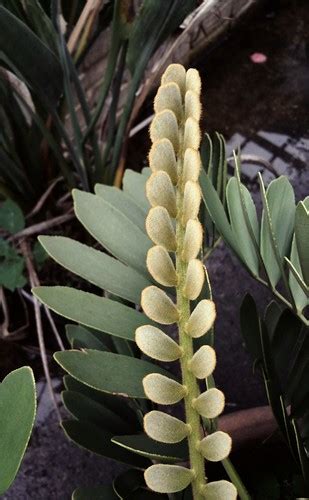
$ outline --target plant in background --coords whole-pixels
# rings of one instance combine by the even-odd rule
[[[22,367],[10,373],[0,384],[0,426],[1,430],[0,437],[0,495],[4,494],[12,483],[18,470],[29,440],[34,422],[36,410],[36,402],[35,383],[32,371],[29,367]]]
[[[297,468],[296,475],[302,478],[299,495],[308,494],[309,482],[309,463],[307,451],[309,434],[308,428],[308,388],[309,328],[308,313],[309,293],[309,197],[295,204],[295,196],[291,185],[286,177],[282,176],[270,183],[266,190],[261,175],[259,177],[263,207],[260,222],[251,195],[240,179],[240,158],[235,154],[235,176],[229,179],[226,188],[226,207],[219,198],[213,186],[211,178],[203,171],[201,177],[202,192],[207,209],[219,233],[247,270],[258,282],[268,287],[277,301],[270,303],[265,312],[264,318],[260,317],[253,299],[250,295],[245,298],[241,307],[241,330],[247,346],[264,378],[268,399],[279,428],[289,448]]]
[[[248,294],[244,299],[240,311],[241,331],[247,347],[254,361],[254,366],[261,371],[263,376],[269,403],[281,434],[289,448],[291,456],[294,460],[295,467],[290,467],[288,481],[292,485],[296,497],[307,497],[309,489],[309,460],[307,452],[309,440],[309,389],[308,385],[309,363],[309,335],[308,329],[292,311],[279,305],[274,301],[269,304],[262,318],[260,315],[253,298]],[[279,479],[274,475],[274,484],[279,485]]]
[[[162,5],[152,0],[144,0],[137,11],[133,2],[120,1],[91,4],[87,1],[82,10],[74,4],[70,10],[64,2],[53,0],[45,11],[38,0],[18,5],[13,0],[7,0],[0,5],[0,44],[2,49],[0,57],[3,65],[0,81],[1,113],[6,125],[1,140],[1,181],[6,192],[22,201],[33,202],[42,191],[42,183],[46,182],[46,168],[55,173],[55,163],[71,188],[79,183],[84,190],[91,190],[97,181],[113,184],[137,92],[150,58],[162,42],[173,32],[196,5],[195,0],[187,0],[167,2]],[[105,73],[95,109],[91,109],[82,85],[82,80],[78,72],[83,59],[99,35],[110,26],[111,31],[110,48]],[[120,91],[127,68],[131,76],[126,103],[120,118],[118,116]],[[102,115],[108,112],[108,119],[103,141],[97,135],[95,126]],[[9,77],[8,69],[13,73],[15,78]],[[78,175],[77,181],[73,173]]]
[[[155,102],[156,115],[151,128],[151,136],[154,142],[150,155],[150,167],[139,174],[127,170],[124,177],[123,190],[105,185],[96,185],[94,194],[73,190],[76,217],[110,254],[103,253],[66,237],[39,237],[43,247],[58,263],[105,291],[104,297],[63,286],[39,287],[33,290],[39,300],[56,312],[84,326],[67,325],[67,337],[73,349],[55,354],[55,359],[66,371],[63,400],[73,419],[61,422],[66,434],[81,446],[99,454],[130,465],[131,469],[117,477],[111,487],[79,488],[73,495],[74,499],[90,498],[93,494],[107,498],[168,498],[166,492],[176,491],[175,498],[182,498],[184,488],[188,497],[192,484],[195,498],[236,498],[237,490],[242,499],[249,499],[248,494],[227,456],[231,446],[231,437],[217,429],[217,417],[224,408],[224,396],[215,386],[212,374],[216,360],[213,344],[213,326],[215,310],[206,271],[197,257],[202,243],[202,228],[197,218],[201,197],[198,181],[200,166],[198,150],[200,138],[198,121],[200,110],[199,96],[200,82],[196,70],[185,71],[180,65],[171,65],[166,72]],[[204,457],[209,460],[221,461],[235,486],[226,480],[205,482]],[[180,360],[182,374],[180,383],[165,368],[141,358],[134,339],[144,352],[161,361]],[[183,398],[185,405],[185,422],[160,411],[158,405],[177,402]],[[175,323],[179,325],[179,343],[175,341],[162,330],[162,324]],[[171,287],[171,298],[164,293],[167,286]],[[207,388],[200,393],[198,379]],[[148,233],[155,242],[154,247],[145,230],[145,219]],[[177,464],[189,461],[189,469]],[[164,290],[155,286],[153,279],[162,285]],[[149,317],[139,311],[141,306]]]
[[[306,316],[305,309],[309,302],[308,262],[309,244],[309,197],[301,201],[295,207],[295,197],[293,189],[286,176],[282,176],[271,182],[266,191],[261,176],[259,176],[263,206],[261,221],[258,220],[256,207],[248,190],[240,181],[240,162],[239,158],[235,153],[235,176],[229,180],[226,189],[226,208],[219,198],[208,175],[204,173],[201,178],[202,191],[207,209],[219,233],[247,270],[257,281],[268,287],[282,305],[289,307],[307,327],[309,322]],[[283,294],[278,289],[278,284],[281,279]]]

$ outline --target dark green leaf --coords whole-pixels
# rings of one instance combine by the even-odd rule
[[[308,487],[309,481],[309,459],[306,451],[302,442],[302,441],[298,428],[297,424],[295,420],[292,420],[292,425],[294,430],[297,446],[298,456],[301,467],[302,473],[307,487]]]
[[[11,199],[8,199],[4,202],[3,202],[0,208],[0,227],[5,230],[12,234],[14,234],[24,229],[25,225],[25,220],[22,211],[18,205]]]
[[[16,259],[6,259],[0,263],[0,286],[3,286],[13,292],[16,288],[22,288],[26,284],[27,280],[23,275],[24,267],[24,260],[22,256],[17,256]]]
[[[296,209],[295,226],[295,234],[300,264],[304,278],[305,282],[309,287],[309,196],[303,201],[299,202]]]
[[[122,397],[97,390],[85,385],[69,375],[65,375],[63,379],[66,390],[77,392],[97,402],[110,410],[117,415],[120,415],[130,426],[132,431],[138,430],[141,425],[137,422],[136,411],[135,413],[136,408],[130,407],[129,404],[131,401]]]
[[[66,371],[75,378],[81,382],[95,389],[114,394],[135,398],[146,398],[142,384],[142,379],[147,375],[155,372],[170,375],[166,371],[151,363],[143,360],[112,353],[86,349],[83,351],[71,351],[57,352],[54,356],[56,360],[62,367]]]
[[[270,340],[272,341],[275,330],[280,317],[282,313],[282,307],[279,306],[277,302],[273,301],[271,301],[268,305],[265,312],[265,318],[264,318],[267,328]]]
[[[52,51],[21,21],[2,6],[0,6],[0,42],[1,50],[0,57],[17,75],[22,77],[34,90],[48,99],[51,104],[56,104],[62,91],[62,71],[58,60]]]
[[[122,449],[111,441],[113,434],[100,428],[93,424],[85,422],[82,422],[75,420],[62,421],[62,426],[67,436],[79,446],[99,455],[139,468],[143,468],[148,465],[148,461],[127,450]]]
[[[15,477],[26,449],[30,436],[35,416],[36,407],[35,384],[32,371],[29,367],[22,367],[12,372],[4,379],[0,385],[0,447],[1,451],[0,456],[0,494],[2,495],[9,488]]]
[[[144,476],[143,472],[135,469],[130,469],[117,476],[113,482],[113,487],[119,498],[124,500],[130,498],[136,491],[141,486],[145,486]]]
[[[246,294],[240,308],[240,318],[241,332],[247,347],[252,356],[255,360],[262,360],[262,353],[260,337],[261,333],[261,323],[260,319],[255,302],[251,295]]]
[[[73,493],[72,500],[118,500],[119,497],[115,494],[113,487],[108,485],[109,486],[86,487],[77,488]]]
[[[62,394],[63,403],[66,408],[76,419],[94,424],[115,434],[120,432],[124,434],[131,431],[130,426],[119,416],[102,404],[78,392],[72,391],[63,391]]]
[[[135,434],[137,435],[119,436],[113,436],[112,441],[122,447],[142,456],[147,457],[153,460],[157,460],[161,462],[171,463],[188,460],[188,452],[187,443],[185,442],[174,444],[168,444],[160,443],[151,439],[146,434]]]
[[[167,2],[157,2],[157,0],[144,0],[138,15],[134,22],[129,40],[129,45],[127,57],[127,64],[132,74],[136,71],[137,62],[141,65],[146,66],[155,49],[174,31],[188,14],[193,10],[196,5],[196,0],[174,0]]]
[[[281,315],[275,329],[272,341],[272,348],[276,372],[282,380],[286,382],[289,372],[294,365],[296,359],[298,354],[298,338],[301,334],[302,324],[298,318],[287,308]]]
[[[79,342],[82,348],[87,348],[99,350],[107,351],[111,350],[105,344],[103,334],[102,337],[102,341],[96,336],[91,332],[85,328],[79,325],[66,325],[66,335],[69,342],[73,349],[73,342]]]

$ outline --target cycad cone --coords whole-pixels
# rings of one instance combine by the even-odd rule
[[[145,416],[144,425],[146,433],[155,440],[167,443],[175,443],[188,438],[190,468],[174,465],[155,464],[146,470],[145,479],[149,488],[160,493],[171,493],[184,490],[191,482],[194,500],[204,499],[231,500],[238,496],[234,486],[226,480],[207,483],[204,460],[218,461],[226,458],[231,448],[231,438],[223,432],[217,432],[205,437],[201,436],[201,416],[214,419],[223,411],[224,399],[222,392],[214,388],[200,394],[197,378],[206,378],[213,372],[216,361],[215,351],[210,347],[204,346],[194,353],[193,338],[205,335],[213,325],[215,318],[215,306],[211,300],[201,300],[192,312],[190,301],[197,299],[203,287],[205,272],[202,263],[197,259],[202,243],[202,227],[198,220],[198,215],[201,198],[199,183],[200,159],[199,153],[200,137],[199,121],[201,112],[200,99],[201,82],[198,72],[194,69],[185,70],[181,65],[171,64],[164,73],[154,103],[155,116],[150,128],[152,144],[149,159],[152,174],[147,182],[146,193],[151,206],[146,222],[147,233],[155,245],[149,252],[147,258],[148,270],[158,284],[176,288],[176,305],[160,287],[150,286],[142,292],[142,307],[149,318],[163,325],[177,323],[179,334],[179,345],[159,329],[149,325],[138,328],[136,332],[136,343],[145,354],[161,361],[181,360],[182,384],[158,374],[150,374],[144,378],[143,383],[146,396],[157,404],[174,404],[184,399],[186,422],[181,421],[161,411],[152,411]]]

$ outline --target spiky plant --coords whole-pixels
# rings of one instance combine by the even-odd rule
[[[144,312],[151,320],[164,325],[176,323],[178,328],[178,344],[161,330],[151,325],[140,326],[136,331],[136,341],[140,349],[147,355],[159,361],[180,361],[182,383],[158,373],[152,373],[145,376],[142,383],[148,399],[159,405],[173,405],[184,399],[185,422],[159,410],[148,412],[144,418],[144,428],[149,437],[162,443],[178,443],[186,437],[188,441],[190,468],[178,465],[160,464],[151,465],[145,472],[145,481],[149,488],[160,493],[172,493],[184,490],[191,482],[194,500],[206,498],[227,500],[237,498],[237,491],[233,484],[225,480],[207,482],[204,460],[217,461],[225,459],[231,450],[231,437],[220,430],[203,438],[201,432],[201,417],[212,419],[220,415],[224,407],[224,394],[216,388],[211,388],[201,393],[198,381],[211,375],[216,365],[216,354],[212,347],[205,345],[194,352],[193,339],[207,334],[215,320],[216,314],[214,301],[203,299],[192,310],[191,303],[199,297],[205,280],[205,269],[198,257],[202,243],[202,227],[198,219],[201,197],[199,182],[200,160],[199,152],[200,134],[199,122],[201,111],[200,98],[201,82],[197,70],[191,68],[186,72],[183,66],[174,63],[165,70],[154,103],[155,116],[150,128],[152,144],[149,161],[152,173],[146,184],[146,193],[151,206],[146,221],[147,233],[155,245],[147,252],[147,270],[159,285],[176,288],[176,303],[158,286],[148,286],[143,290],[141,302]]]

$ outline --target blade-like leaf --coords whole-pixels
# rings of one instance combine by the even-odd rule
[[[113,459],[119,462],[131,465],[133,467],[142,468],[147,467],[148,461],[127,450],[122,449],[111,441],[113,436],[113,434],[88,422],[82,422],[75,420],[62,421],[62,426],[66,435],[79,446],[99,455]]]
[[[167,2],[157,2],[157,0],[145,0],[136,18],[130,35],[128,52],[127,57],[127,64],[132,74],[136,71],[137,62],[141,65],[146,66],[153,52],[165,38],[171,34],[179,25],[183,20],[194,8],[196,4],[196,0],[174,0]],[[147,32],[147,37],[144,36]]]
[[[103,429],[107,430],[114,434],[121,432],[126,433],[131,431],[130,426],[119,416],[98,402],[78,392],[72,391],[62,391],[62,397],[65,408],[70,412],[72,416],[81,421],[92,423]]]
[[[139,312],[134,309],[115,301],[86,292],[67,287],[56,286],[50,287],[41,286],[33,289],[33,293],[38,299],[52,310],[61,315],[69,319],[81,324],[109,334],[130,340],[134,340],[134,336],[136,328],[150,321],[144,314]]]
[[[125,397],[140,398],[146,398],[141,380],[147,375],[151,373],[159,373],[170,376],[168,372],[149,362],[142,360],[117,354],[106,352],[86,349],[83,351],[76,351],[74,350],[55,353],[54,357],[64,370],[81,382],[93,388],[104,392],[121,395]]]
[[[146,434],[136,434],[138,435],[116,436],[112,437],[112,441],[120,446],[137,454],[151,459],[169,463],[183,461],[188,459],[188,452],[187,443],[185,442],[174,444],[168,444],[160,443],[151,439]]]
[[[234,239],[239,242],[238,245],[242,260],[251,271],[253,275],[258,276],[259,272],[259,261],[255,246],[247,226],[246,218],[244,213],[237,184],[237,180],[234,176],[228,182],[226,191],[228,208]],[[245,207],[248,217],[256,242],[259,243],[259,226],[255,206],[249,192],[245,186],[241,184],[240,187],[242,194]]]
[[[32,371],[29,367],[22,367],[12,372],[4,379],[0,385],[0,456],[0,495],[4,494],[14,480],[27,446],[34,421],[36,408],[35,389],[35,384]]]
[[[265,312],[265,318],[264,316],[265,323],[267,327],[267,330],[269,334],[270,341],[272,341],[277,325],[283,310],[282,307],[279,306],[277,302],[273,301],[268,304],[268,305]]]
[[[77,217],[87,230],[112,254],[120,260],[125,263],[144,274],[148,275],[146,268],[146,256],[147,252],[152,245],[150,239],[125,215],[99,196],[94,195],[73,189],[73,195],[75,206],[75,212]]]
[[[114,491],[112,485],[108,486],[84,487],[78,488],[74,491],[72,496],[72,500],[119,500],[119,498]]]
[[[106,351],[110,350],[108,346],[104,342],[104,336],[102,341],[90,331],[80,325],[72,325],[68,324],[70,325],[66,325],[66,335],[69,342],[71,346],[71,348],[78,343],[80,347],[78,348],[87,348]]]
[[[200,184],[201,186],[203,199],[207,209],[215,224],[218,231],[221,235],[225,241],[236,254],[236,255],[240,256],[240,253],[227,217],[224,208],[220,199],[211,181],[205,172],[202,169],[200,176]]]
[[[300,263],[305,282],[309,287],[309,196],[303,201],[299,202],[296,209],[295,228],[295,235],[297,246]]]
[[[261,333],[261,324],[260,319],[255,302],[251,295],[247,294],[244,299],[241,305],[240,312],[240,318],[241,332],[245,341],[247,347],[254,360],[262,360],[262,353],[260,337]]]
[[[16,72],[17,76],[21,76],[33,89],[48,98],[51,104],[56,104],[62,91],[62,70],[59,62],[55,55],[23,22],[7,10],[2,6],[0,6],[0,45],[1,47],[0,58],[9,65],[11,70]]]
[[[118,475],[113,482],[113,486],[114,490],[117,494],[120,499],[134,498],[133,494],[134,495],[138,489],[142,486],[146,486],[145,484],[143,472],[135,469],[130,469]]]
[[[289,283],[290,287],[297,309],[301,312],[306,306],[308,302],[309,298],[309,290],[303,280],[302,270],[301,268],[295,236],[294,234],[292,245],[290,259],[285,259],[287,263],[290,270],[289,279]]]
[[[128,194],[131,198],[145,214],[150,210],[150,204],[146,196],[146,178],[142,175],[129,169],[128,168],[125,172],[123,179],[123,189],[124,193]]]
[[[139,304],[142,290],[152,283],[135,270],[112,257],[104,253],[87,246],[69,238],[58,236],[42,236],[38,239],[46,251],[53,259],[67,269],[97,286],[113,294],[137,304]]]
[[[130,426],[131,430],[135,431],[140,430],[140,424],[137,420],[137,417],[133,407],[129,406],[130,401],[125,399],[122,397],[97,390],[85,385],[69,375],[63,377],[65,389],[69,391],[77,392],[107,408],[117,415],[121,415],[121,418],[125,420]]]
[[[133,201],[129,195],[122,190],[118,188],[101,184],[96,184],[95,189],[95,193],[106,201],[112,205],[124,214],[135,224],[145,233],[145,223],[146,213]],[[137,187],[135,191],[138,191]]]
[[[289,372],[293,366],[298,354],[298,338],[301,333],[302,324],[298,318],[287,308],[281,315],[276,327],[272,341],[272,349],[276,372],[285,383],[282,385],[286,386],[287,379]]]
[[[261,224],[261,254],[272,285],[275,287],[281,276],[281,271],[280,267],[283,261],[284,257],[288,255],[291,245],[294,226],[295,212],[295,199],[293,189],[287,178],[282,176],[270,183],[267,189],[265,198],[263,186],[261,184],[261,191],[264,207]]]

